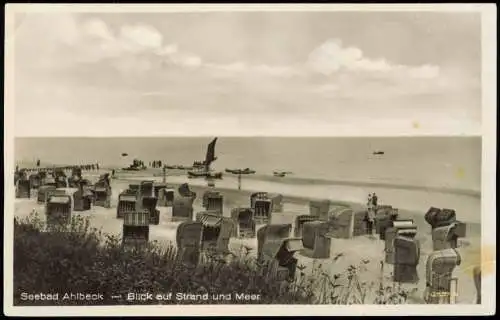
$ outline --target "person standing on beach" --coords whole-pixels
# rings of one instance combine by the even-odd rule
[[[373,236],[373,228],[375,220],[375,211],[373,198],[376,197],[375,193],[371,194],[370,193],[368,197],[367,210],[367,218],[366,216],[368,233]]]
[[[373,193],[372,198],[372,204],[374,208],[376,208],[378,204],[378,198],[376,194],[377,193]]]

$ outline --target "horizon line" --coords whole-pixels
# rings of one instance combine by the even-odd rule
[[[339,135],[335,136],[321,135],[303,135],[299,136],[287,135],[279,136],[281,135],[225,135],[215,134],[213,135],[140,135],[130,136],[124,135],[92,136],[46,136],[42,135],[38,136],[14,136],[13,139],[26,138],[103,138],[208,138],[213,137],[236,138],[482,138],[484,134],[466,134],[448,135],[440,134],[432,135],[434,134],[422,135],[365,135]]]

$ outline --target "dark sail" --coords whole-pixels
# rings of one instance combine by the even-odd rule
[[[206,155],[205,164],[208,168],[209,167],[211,163],[217,159],[217,157],[215,157],[215,146],[217,139],[216,137],[208,146],[207,152]]]

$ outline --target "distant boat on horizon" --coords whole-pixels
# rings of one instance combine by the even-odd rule
[[[249,168],[241,169],[227,169],[227,168],[224,170],[228,173],[237,174],[255,174],[256,172],[256,171]]]
[[[273,171],[273,176],[282,178],[283,177],[284,177],[289,174],[292,174],[292,172],[286,171]]]

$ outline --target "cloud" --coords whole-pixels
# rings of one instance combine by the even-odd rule
[[[126,26],[121,27],[120,34],[120,39],[122,43],[126,46],[133,52],[137,52],[153,50],[160,48],[162,45],[163,38],[161,34],[155,29],[151,27],[139,25],[135,26]]]
[[[102,20],[95,18],[80,21],[74,14],[34,14],[26,16],[21,26],[23,31],[16,34],[16,46],[21,54],[18,66],[21,68],[28,67],[45,70],[49,69],[70,67],[80,63],[96,63],[113,58],[111,65],[126,73],[133,72],[149,71],[151,63],[144,58],[149,54],[149,59],[154,57],[163,59],[168,63],[190,68],[202,66],[202,59],[195,54],[182,52],[175,43],[164,43],[163,35],[153,27],[141,24],[122,25],[118,30],[114,30]],[[37,58],[33,58],[35,51]],[[25,60],[28,64],[24,65]]]
[[[102,21],[98,19],[92,19],[84,23],[81,31],[85,34],[91,37],[94,37],[108,41],[113,41],[114,37],[111,31],[106,24]]]
[[[480,112],[467,113],[463,110],[480,110],[480,92],[477,84],[471,84],[466,74],[429,64],[417,65],[405,65],[383,58],[368,57],[360,48],[344,46],[339,39],[320,41],[318,47],[308,44],[310,54],[292,64],[283,59],[271,62],[238,60],[234,61],[209,61],[189,46],[189,41],[172,41],[164,31],[145,24],[111,24],[102,19],[83,19],[79,16],[57,14],[53,15],[29,15],[22,24],[15,44],[20,46],[16,55],[16,113],[34,122],[47,109],[54,115],[77,123],[83,117],[92,118],[97,113],[101,114],[104,123],[116,115],[126,119],[124,123],[138,122],[136,130],[150,133],[151,124],[166,127],[161,124],[166,118],[179,127],[157,129],[166,130],[165,134],[182,130],[185,119],[190,119],[190,131],[197,132],[207,118],[224,119],[221,124],[235,129],[241,124],[249,134],[256,132],[256,122],[279,132],[290,124],[293,131],[312,123],[325,134],[332,130],[354,135],[363,126],[379,133],[406,130],[412,126],[409,117],[417,117],[423,125],[418,132],[460,131],[460,123],[464,122],[464,128],[473,131],[480,127]],[[39,126],[30,127],[26,121],[18,128],[25,133],[44,129]],[[259,50],[259,42],[248,37],[248,46],[253,50]],[[44,84],[56,91],[34,92]],[[232,50],[230,42],[219,50]],[[141,117],[135,117],[137,110],[141,110]],[[87,128],[93,132],[95,124]],[[124,125],[119,130],[130,130]],[[29,72],[18,73],[22,68]],[[59,130],[53,127],[51,134]],[[96,123],[102,120],[88,120]]]
[[[193,69],[201,68],[213,72],[215,76],[229,76],[238,75],[284,77],[305,76],[319,74],[330,76],[341,72],[381,74],[385,77],[406,77],[418,79],[436,79],[440,74],[439,68],[433,65],[407,66],[392,63],[383,58],[373,59],[366,57],[360,48],[352,47],[345,47],[340,39],[329,39],[311,51],[306,61],[293,65],[249,64],[244,61],[217,63],[206,61],[196,53],[184,51],[178,44],[166,42],[161,32],[152,26],[141,24],[125,24],[114,30],[103,20],[95,18],[82,20],[71,14],[39,14],[26,16],[24,24],[27,34],[19,38],[20,42],[26,42],[32,46],[31,51],[39,54],[38,62],[43,62],[46,68],[74,63],[93,63],[108,59],[115,59],[111,64],[124,74],[149,72],[155,63],[146,59],[162,61],[162,66],[175,66]],[[36,50],[38,47],[51,48],[48,50]]]
[[[159,48],[159,49],[155,51],[155,53],[161,56],[167,55],[166,56],[174,54],[178,52],[178,48],[177,44],[172,44]]]
[[[440,75],[438,66],[427,65],[415,67],[393,64],[384,59],[372,59],[365,57],[363,53],[359,48],[353,47],[344,47],[341,40],[337,39],[331,39],[326,41],[311,52],[308,57],[307,66],[313,71],[327,75],[331,75],[337,72],[348,71],[380,72],[381,73],[397,73],[416,78],[434,78]]]
[[[301,75],[304,75],[303,71],[300,67],[294,66],[284,66],[261,64],[251,65],[244,62],[232,62],[234,63],[222,64],[205,63],[204,66],[218,75],[224,76],[230,76],[235,74],[239,76],[243,74],[251,76],[259,76],[266,75],[264,76],[285,77],[289,77]]]

